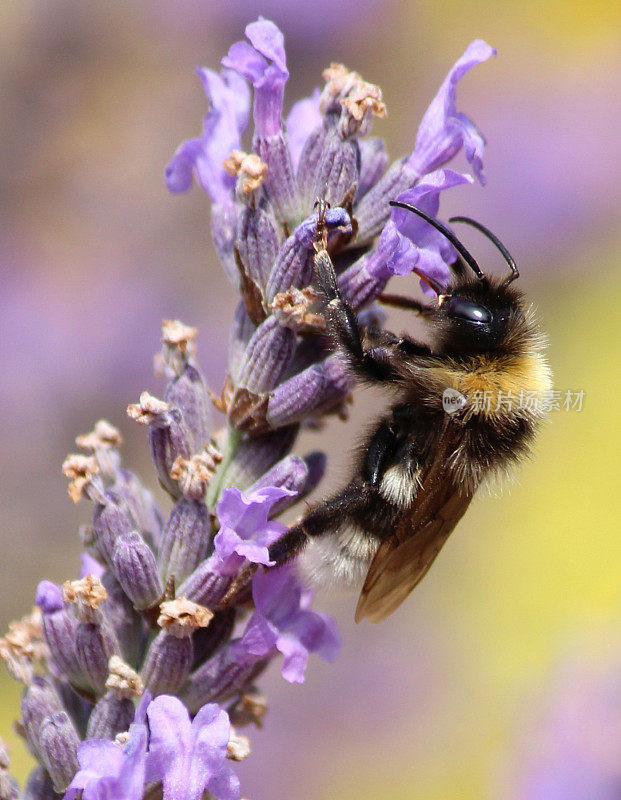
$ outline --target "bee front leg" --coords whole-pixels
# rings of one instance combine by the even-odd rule
[[[311,509],[279,539],[274,542],[269,548],[270,560],[274,561],[279,565],[297,556],[311,539],[335,532],[341,527],[347,524],[354,514],[361,510],[365,502],[364,493],[357,482],[353,482],[331,498],[323,501],[315,507]]]

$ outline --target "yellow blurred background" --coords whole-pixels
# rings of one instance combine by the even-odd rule
[[[312,90],[329,60],[342,61],[382,87],[390,116],[375,126],[394,158],[411,150],[420,117],[454,61],[474,37],[498,47],[498,58],[475,69],[458,89],[458,107],[473,118],[487,138],[487,187],[459,189],[443,198],[441,214],[464,213],[479,219],[498,233],[517,259],[550,341],[549,353],[557,390],[585,391],[583,410],[552,412],[533,455],[502,494],[479,496],[416,593],[381,626],[353,625],[354,598],[321,596],[316,604],[337,616],[344,642],[336,665],[313,662],[304,686],[286,685],[274,667],[262,683],[271,705],[264,731],[253,733],[253,755],[239,767],[244,795],[256,800],[339,798],[465,800],[485,798],[606,800],[614,795],[551,790],[530,779],[539,766],[561,773],[574,748],[589,768],[621,783],[621,703],[589,704],[601,681],[621,699],[621,591],[619,371],[620,210],[621,152],[617,142],[621,119],[618,86],[621,12],[616,4],[524,0],[520,3],[462,0],[402,3],[377,0],[278,2],[147,0],[89,3],[61,0],[6,0],[0,7],[0,181],[0,342],[2,426],[0,501],[0,629],[30,608],[38,580],[75,577],[80,550],[77,529],[89,510],[71,505],[59,467],[74,438],[103,416],[123,429],[125,462],[154,485],[144,434],[125,419],[124,409],[144,388],[160,389],[150,370],[162,316],[200,326],[199,360],[213,388],[223,380],[227,334],[235,299],[217,265],[207,224],[207,199],[197,190],[175,198],[164,189],[163,168],[181,140],[197,134],[206,107],[194,66],[213,66],[259,13],[274,19],[285,32],[289,65],[288,104]],[[330,446],[330,470],[321,490],[342,479],[347,449],[380,399],[360,390],[348,423],[331,421],[323,433],[304,433],[295,451]],[[31,761],[10,727],[18,712],[19,686],[0,674],[0,736],[10,743],[15,774],[23,781]],[[492,250],[471,235],[463,237],[490,269],[500,266]],[[578,715],[564,714],[563,707],[585,696]],[[400,279],[399,290],[414,289],[412,279]],[[597,733],[612,738],[606,750]]]

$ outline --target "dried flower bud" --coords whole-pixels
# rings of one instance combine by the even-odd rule
[[[141,424],[149,425],[149,441],[152,457],[158,472],[159,479],[164,487],[174,496],[179,496],[179,489],[176,483],[170,478],[170,470],[175,460],[179,456],[189,458],[192,450],[190,433],[183,419],[183,415],[179,409],[170,407],[168,403],[163,402],[143,391],[139,404],[131,404],[127,410],[128,415]]]
[[[259,156],[254,153],[248,154],[240,150],[233,150],[228,158],[224,161],[223,166],[227,173],[237,178],[236,189],[236,195],[239,200],[243,201],[261,186],[268,170],[268,166]]]
[[[81,622],[94,623],[100,623],[102,616],[99,607],[107,598],[107,593],[100,579],[92,575],[88,575],[82,579],[74,581],[65,581],[63,585],[63,598],[65,602],[74,604],[76,616]]]
[[[209,441],[210,405],[209,395],[202,376],[198,369],[191,364],[186,364],[176,377],[171,380],[166,389],[165,400],[170,406],[179,409],[190,437],[189,447],[192,452],[200,452]]]
[[[39,739],[43,720],[63,710],[63,705],[58,693],[49,680],[37,675],[23,692],[20,705],[23,727],[28,744],[37,757],[41,757],[40,743]]]
[[[63,463],[62,467],[62,471],[65,476],[71,478],[68,490],[69,495],[75,504],[84,496],[87,496],[93,480],[94,476],[98,474],[99,468],[95,457],[76,454],[70,454]]]
[[[222,460],[222,455],[213,443],[209,443],[203,452],[193,455],[189,461],[180,456],[174,462],[171,469],[171,477],[176,480],[182,493],[185,498],[199,501],[204,499],[209,483],[215,473],[217,466]]]

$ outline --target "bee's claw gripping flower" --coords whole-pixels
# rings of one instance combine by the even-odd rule
[[[287,530],[275,517],[318,485],[325,468],[325,456],[318,451],[301,458],[290,453],[301,425],[316,426],[328,412],[343,413],[354,382],[343,355],[333,352],[326,335],[324,298],[313,261],[319,241],[327,248],[335,268],[339,289],[363,323],[381,326],[383,318],[374,303],[393,274],[422,270],[441,280],[456,253],[427,224],[388,205],[398,197],[437,215],[442,191],[473,179],[443,167],[461,148],[480,181],[484,139],[456,106],[456,85],[465,73],[495,52],[483,42],[473,42],[451,70],[422,121],[412,153],[390,165],[383,140],[368,135],[374,118],[387,114],[381,90],[337,62],[324,71],[325,88],[294,104],[283,123],[284,91],[289,76],[282,32],[262,17],[246,27],[246,39],[231,46],[220,72],[198,69],[209,104],[200,136],[182,143],[165,170],[169,191],[187,192],[194,178],[210,198],[213,242],[226,274],[240,296],[231,331],[227,374],[220,398],[209,391],[196,360],[196,329],[177,320],[164,320],[156,368],[167,383],[160,399],[145,391],[127,413],[146,427],[157,479],[173,501],[166,517],[138,476],[121,465],[121,434],[103,419],[76,441],[83,454],[69,456],[63,466],[72,499],[92,502],[92,521],[80,531],[84,549],[80,582],[39,584],[35,613],[14,624],[0,643],[0,656],[24,686],[21,727],[38,764],[27,783],[26,798],[52,800],[65,790],[65,799],[198,800],[203,797],[238,800],[240,782],[226,762],[247,756],[248,740],[232,731],[230,722],[261,725],[267,704],[254,687],[259,676],[279,653],[282,676],[291,683],[303,681],[309,652],[332,661],[340,645],[333,620],[309,608],[310,597],[289,566],[273,570],[268,547]],[[0,746],[0,796],[17,796]],[[254,130],[246,153],[241,138],[249,122],[251,91]],[[225,414],[226,429],[214,431],[210,404]]]

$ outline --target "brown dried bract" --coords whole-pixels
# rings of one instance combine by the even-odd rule
[[[243,151],[235,149],[223,163],[224,170],[231,175],[238,178],[237,185],[237,190],[244,195],[249,195],[258,188],[262,184],[268,169],[268,165],[256,154],[252,153],[248,154]]]
[[[120,447],[123,442],[120,432],[106,420],[103,419],[96,422],[93,430],[86,434],[76,437],[76,445],[82,449],[93,453],[99,450],[107,450]]]
[[[267,421],[267,412],[269,400],[269,394],[257,394],[243,387],[236,389],[228,409],[229,420],[237,429],[248,433],[257,434],[270,430]]]
[[[85,495],[92,482],[94,476],[100,471],[96,460],[94,456],[87,456],[80,454],[69,454],[63,463],[62,467],[62,471],[65,476],[71,479],[68,489],[69,495],[75,504]]]
[[[25,616],[21,620],[11,622],[6,636],[0,639],[0,657],[5,663],[7,669],[13,678],[25,684],[29,684],[32,679],[35,667],[43,666],[48,654],[48,648],[44,641],[41,626],[41,613],[38,608],[34,608],[30,615]]]
[[[77,617],[82,621],[92,623],[97,623],[101,620],[100,604],[106,600],[108,596],[106,589],[99,578],[89,574],[81,579],[73,581],[65,581],[62,586],[64,600],[75,605]]]
[[[339,103],[342,109],[339,126],[344,137],[365,135],[369,130],[373,116],[384,117],[388,114],[382,98],[382,92],[379,87],[364,80],[359,73],[347,69],[342,63],[332,63],[322,74],[327,83],[320,98],[320,108],[323,113],[336,108]]]
[[[214,615],[210,610],[183,597],[179,597],[173,600],[165,601],[160,604],[160,614],[157,623],[162,629],[166,629],[171,634],[180,638],[191,635],[195,629],[207,627]]]
[[[273,301],[269,306],[281,325],[302,334],[316,334],[323,333],[326,327],[325,320],[322,314],[309,310],[321,296],[310,286],[300,290],[292,286],[288,291],[276,294]]]
[[[258,326],[267,316],[264,306],[264,300],[262,290],[255,280],[250,276],[240,256],[237,248],[234,248],[234,254],[236,263],[240,276],[240,293],[244,302],[247,314],[254,324]]]
[[[170,408],[169,404],[157,398],[145,391],[140,396],[138,404],[128,404],[127,411],[128,416],[136,421],[140,424],[149,425],[155,417],[167,412]]]
[[[231,404],[235,389],[233,382],[229,374],[227,374],[220,395],[217,395],[209,391],[209,396],[212,403],[217,410],[226,414]]]
[[[267,711],[267,702],[264,696],[255,691],[249,691],[241,696],[240,701],[231,712],[231,719],[234,724],[240,727],[251,723],[261,730],[263,724],[263,719]]]
[[[222,461],[222,455],[213,442],[210,442],[202,453],[193,455],[189,460],[179,456],[174,461],[170,471],[170,477],[177,481],[183,495],[191,499],[200,500],[204,498],[209,483],[214,474],[218,464]]]
[[[144,684],[139,674],[117,655],[112,655],[109,660],[108,664],[109,674],[105,684],[106,688],[111,691],[120,699],[129,699],[134,696],[141,696],[144,690]]]

